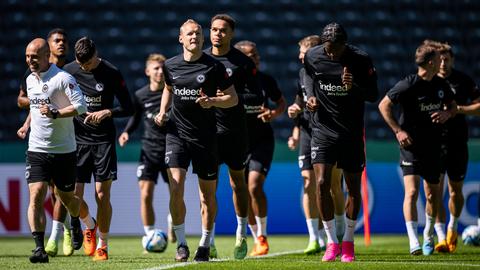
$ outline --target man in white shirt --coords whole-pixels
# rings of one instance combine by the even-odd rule
[[[73,217],[79,217],[80,200],[74,193],[76,174],[76,144],[72,116],[85,113],[86,105],[80,90],[74,78],[54,65],[49,63],[50,50],[47,41],[38,37],[27,45],[26,52],[26,62],[32,72],[27,78],[27,94],[30,101],[30,114],[22,127],[18,130],[17,134],[20,138],[24,139],[29,128],[31,129],[26,160],[26,178],[29,186],[30,200],[28,211],[28,220],[36,245],[29,259],[33,263],[48,263],[48,256],[44,250],[45,218],[43,203],[47,193],[49,180],[53,182],[62,202]],[[72,220],[72,227],[80,227],[80,223],[73,224]]]

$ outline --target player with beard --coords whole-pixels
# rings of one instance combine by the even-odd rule
[[[251,208],[249,212],[249,224],[255,245],[249,256],[267,255],[269,248],[267,238],[267,199],[263,187],[273,159],[273,154],[275,143],[273,130],[269,122],[278,117],[285,111],[286,103],[284,98],[274,78],[264,72],[258,71],[257,73],[259,84],[264,97],[263,102],[259,103],[245,103],[247,117],[248,139],[249,150],[246,169]],[[256,48],[256,44],[250,41],[240,41],[234,45],[252,60],[258,70],[260,65],[260,57]],[[275,108],[271,109],[268,107],[269,100],[276,104]]]
[[[235,106],[238,102],[238,97],[223,64],[206,54],[202,50],[204,39],[201,26],[194,20],[189,19],[180,28],[179,40],[183,48],[183,53],[167,60],[164,65],[165,87],[162,96],[159,114],[155,118],[155,122],[161,126],[165,125],[168,118],[167,128],[165,161],[170,183],[170,211],[172,218],[173,227],[177,240],[176,261],[186,261],[189,256],[189,250],[185,235],[185,218],[186,212],[184,200],[184,189],[186,174],[190,161],[194,172],[198,177],[202,219],[202,235],[193,261],[208,261],[210,253],[210,238],[217,210],[216,192],[218,169],[218,151],[217,147],[215,107],[226,108]],[[217,90],[222,91],[223,95],[217,95]],[[170,109],[169,117],[166,113]]]
[[[324,27],[321,37],[322,44],[310,49],[307,53],[304,60],[305,71],[305,88],[307,95],[307,108],[313,113],[311,119],[312,131],[311,156],[318,188],[318,203],[327,237],[327,248],[322,260],[328,262],[333,261],[341,254],[341,262],[351,262],[355,260],[353,239],[356,221],[361,205],[361,195],[360,190],[361,176],[365,166],[365,157],[363,136],[364,132],[364,111],[365,101],[374,102],[378,96],[377,79],[374,67],[370,58],[365,52],[347,43],[347,34],[343,27],[336,23],[331,23]],[[333,200],[331,194],[332,170],[335,164],[342,169],[348,192],[346,207],[346,226],[341,249],[336,234]]]
[[[229,167],[230,182],[233,192],[233,200],[237,218],[236,241],[234,251],[234,258],[239,259],[243,259],[247,254],[247,244],[246,239],[248,208],[248,191],[245,176],[245,163],[247,159],[247,153],[248,149],[246,119],[244,104],[262,104],[262,94],[259,88],[258,81],[256,75],[256,68],[252,60],[231,45],[231,41],[234,35],[235,25],[234,19],[230,16],[226,14],[216,14],[211,20],[210,39],[213,46],[205,50],[206,53],[222,63],[226,68],[228,74],[232,80],[239,99],[238,105],[227,109],[220,108],[216,108],[217,124],[217,133],[219,156],[220,163],[224,163]],[[214,244],[214,229],[212,231],[210,251],[211,257],[217,257],[216,250]]]

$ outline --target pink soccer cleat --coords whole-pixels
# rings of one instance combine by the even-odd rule
[[[342,247],[341,251],[342,251],[341,261],[344,262],[348,262],[346,263],[352,262],[355,260],[354,249],[354,243],[349,241],[343,241],[342,243]]]
[[[341,252],[340,247],[341,246],[337,243],[328,243],[327,246],[327,248],[323,257],[322,256],[322,261],[325,262],[330,262],[335,261],[337,256],[339,256]]]

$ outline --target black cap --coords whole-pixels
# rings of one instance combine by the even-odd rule
[[[344,28],[340,24],[336,23],[330,23],[324,27],[321,37],[322,43],[324,43],[328,41],[333,43],[342,44],[346,43],[347,39],[347,34]]]

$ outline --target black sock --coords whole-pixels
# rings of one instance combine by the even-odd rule
[[[45,232],[32,232],[33,237],[37,248],[40,247],[40,248],[44,248],[44,240]]]
[[[79,216],[75,217],[71,216],[71,227],[73,228],[77,228],[81,226],[80,223],[80,221]]]

